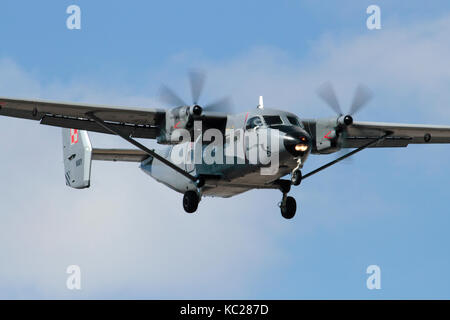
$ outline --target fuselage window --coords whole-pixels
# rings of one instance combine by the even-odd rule
[[[248,129],[252,129],[256,127],[259,127],[263,125],[263,123],[260,117],[251,117],[247,122],[246,127],[247,131]]]
[[[292,125],[296,126],[300,126],[299,122],[297,118],[293,116],[287,116],[287,118]]]
[[[281,117],[279,116],[263,116],[265,123],[269,126],[282,124],[283,123]]]

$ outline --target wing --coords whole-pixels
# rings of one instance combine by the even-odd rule
[[[42,124],[66,128],[70,128],[105,133],[110,133],[86,117],[86,113],[94,113],[103,120],[109,122],[126,134],[138,138],[156,138],[159,132],[159,128],[164,121],[165,111],[164,109],[115,107],[89,104],[67,103],[38,100],[24,100],[5,98],[0,97],[0,115],[33,120],[39,121]]]
[[[372,146],[373,147],[405,147],[410,144],[441,143],[450,143],[450,126],[425,125],[407,124],[392,123],[372,122],[355,122],[347,128],[347,133],[342,144],[344,148],[357,148],[387,133],[391,133],[390,136]]]
[[[307,178],[318,173],[327,168],[367,148],[378,147],[405,147],[411,144],[442,143],[450,143],[450,126],[425,125],[373,122],[356,122],[345,127],[344,131],[338,136],[335,130],[339,129],[338,119],[324,119],[314,120],[310,119],[302,121],[305,128],[315,140],[316,144],[311,153],[331,153],[338,151],[341,148],[357,148],[336,159],[304,175],[303,179]],[[334,131],[334,137],[331,141],[328,137]],[[317,151],[317,146],[326,145],[318,152]],[[341,141],[341,146],[338,142]]]

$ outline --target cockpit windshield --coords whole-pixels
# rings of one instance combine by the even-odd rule
[[[288,121],[293,125],[296,126],[300,126],[300,124],[297,118],[298,117],[291,116],[287,116]]]
[[[265,122],[267,126],[278,125],[282,124],[283,123],[281,117],[279,116],[263,116]]]

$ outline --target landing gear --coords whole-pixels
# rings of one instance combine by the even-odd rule
[[[183,199],[183,206],[184,210],[188,213],[192,213],[196,211],[198,207],[199,199],[200,201],[198,194],[194,191],[190,190],[185,193]]]
[[[291,181],[292,185],[296,186],[300,185],[300,184],[302,180],[302,175],[301,168],[303,167],[301,157],[297,162],[297,166],[292,170],[291,175]]]
[[[296,202],[296,200],[292,197],[287,195],[291,188],[292,181],[286,180],[281,180],[277,183],[279,184],[279,188],[280,190],[283,194],[282,200],[279,205],[280,206],[281,214],[285,219],[292,219],[295,215],[297,207]]]
[[[296,169],[298,170],[294,170],[291,175],[291,183],[295,186],[301,185],[300,184],[302,180],[302,173],[300,169]]]
[[[295,215],[297,207],[295,198],[288,196],[284,193],[283,198],[283,199],[280,205],[281,213],[282,217],[286,219],[292,219]]]

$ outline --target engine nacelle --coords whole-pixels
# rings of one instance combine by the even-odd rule
[[[157,142],[163,144],[178,144],[181,138],[179,134],[173,134],[178,129],[183,129],[188,130],[192,139],[194,138],[193,130],[194,120],[202,115],[202,108],[197,105],[193,106],[186,106],[178,107],[171,109],[166,112],[165,123],[164,127],[160,130],[160,135],[157,139]]]
[[[342,133],[345,126],[350,125],[354,120],[349,116],[342,116],[338,118],[334,118],[323,120],[319,120],[316,122],[315,135],[315,148],[313,149],[313,153],[326,154],[332,153],[341,150],[341,145]]]

